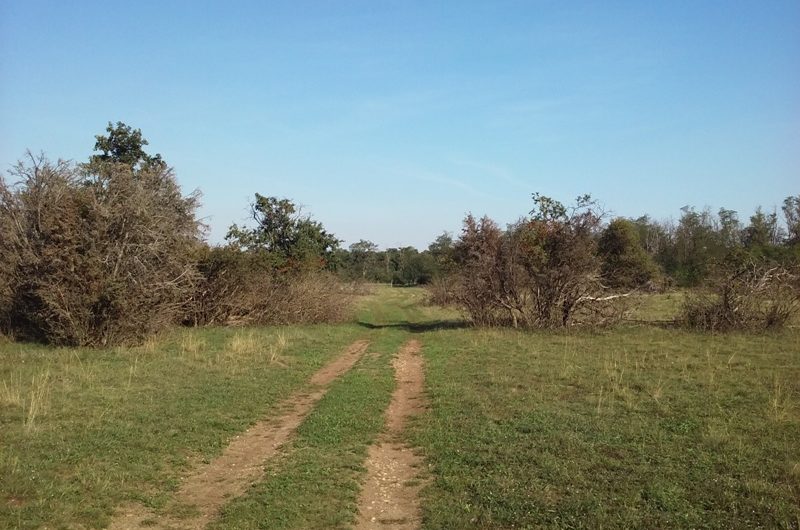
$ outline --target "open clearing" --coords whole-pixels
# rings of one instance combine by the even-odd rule
[[[800,517],[800,333],[710,335],[634,324],[611,331],[539,333],[466,328],[453,313],[425,306],[422,290],[379,288],[362,302],[356,321],[343,325],[181,330],[139,348],[106,350],[56,349],[27,344],[0,344],[0,528],[104,528],[122,506],[142,506],[153,518],[143,523],[189,525],[210,519],[210,528],[349,528],[359,522],[359,500],[382,492],[370,479],[377,447],[402,448],[418,478],[394,482],[418,493],[420,521],[415,516],[385,517],[390,527],[476,528],[799,528]],[[287,425],[281,440],[262,444],[236,485],[203,509],[186,486],[231,455],[238,441],[267,425]],[[425,409],[401,412],[399,425],[391,421],[405,379],[393,363],[416,342],[424,367]],[[370,341],[365,354],[324,382],[311,377],[357,341]],[[668,313],[669,299],[654,298],[651,312]],[[293,396],[314,396],[300,406]]]

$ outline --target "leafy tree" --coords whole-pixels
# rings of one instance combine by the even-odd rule
[[[729,251],[742,245],[742,228],[736,211],[724,208],[720,208],[718,214],[719,224],[718,237],[722,246]]]
[[[635,224],[628,220],[620,218],[614,220],[604,229],[598,242],[598,251],[603,260],[602,269],[602,276],[608,286],[618,288],[634,288],[642,286],[655,279],[657,275],[657,266],[641,245],[638,232]]]
[[[270,259],[275,266],[304,269],[332,268],[339,241],[334,235],[326,231],[321,223],[301,214],[295,204],[291,200],[255,194],[255,202],[251,204],[251,215],[257,226],[252,228],[240,227],[235,224],[230,227],[226,239],[231,245],[242,250],[262,253]]]
[[[362,280],[367,279],[368,272],[373,273],[377,260],[378,246],[374,243],[363,239],[350,245],[349,252],[351,266],[355,271],[360,272],[360,277]]]
[[[415,248],[411,246],[407,247],[388,249],[387,254],[389,258],[389,264],[392,274],[391,279],[392,285],[408,285],[425,284],[429,283],[433,276],[435,267],[432,257],[426,252],[421,253]]]
[[[148,145],[148,141],[142,137],[141,130],[132,128],[122,122],[118,122],[114,126],[110,121],[106,129],[107,136],[97,135],[94,150],[100,153],[92,155],[86,167],[89,172],[95,173],[108,168],[110,164],[121,164],[135,171],[143,170],[149,168],[165,168],[166,164],[162,159],[160,154],[150,155],[144,151],[144,146]]]
[[[674,228],[668,224],[652,220],[649,216],[645,215],[633,221],[637,231],[641,245],[651,258],[665,271],[674,271],[676,267],[675,265],[674,246]]]
[[[454,259],[455,243],[451,233],[445,231],[436,238],[428,247],[428,252],[435,263],[436,267],[436,277],[445,274],[449,274],[453,269],[455,265]]]
[[[675,231],[674,240],[674,268],[670,271],[676,278],[680,285],[691,286],[696,285],[706,277],[712,260],[724,257],[725,249],[720,243],[715,230],[713,214],[707,209],[698,212],[693,207],[686,206],[681,209],[682,214]]]

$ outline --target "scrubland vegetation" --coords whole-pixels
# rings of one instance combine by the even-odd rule
[[[685,207],[676,226],[648,219],[609,219],[590,196],[579,197],[573,206],[535,193],[531,213],[504,229],[488,218],[466,217],[460,238],[444,233],[422,253],[411,247],[382,250],[364,239],[343,250],[338,239],[313,218],[300,212],[291,200],[254,194],[251,226],[230,226],[224,246],[209,246],[203,239],[203,226],[196,216],[200,192],[184,195],[167,163],[158,155],[148,155],[142,133],[118,122],[96,137],[95,152],[86,163],[54,162],[33,153],[12,169],[0,187],[0,330],[13,337],[61,345],[84,346],[135,344],[173,325],[242,325],[341,321],[347,317],[347,301],[355,290],[354,283],[430,284],[433,302],[461,307],[474,324],[531,328],[613,324],[626,316],[628,296],[637,291],[662,291],[676,286],[695,289],[677,323],[707,330],[778,328],[798,309],[800,242],[800,197],[787,197],[782,207],[786,227],[781,226],[776,212],[766,214],[759,207],[744,227],[735,212],[721,208],[718,215]]]
[[[610,217],[588,195],[568,204],[534,193],[531,212],[505,228],[488,218],[466,217],[459,237],[444,233],[426,249],[381,249],[363,240],[343,250],[340,241],[290,200],[255,194],[249,225],[230,227],[224,245],[208,245],[196,215],[199,193],[184,194],[162,156],[147,154],[141,133],[119,122],[97,138],[96,154],[80,165],[30,154],[0,186],[0,527],[106,527],[119,507],[132,503],[179,518],[193,509],[171,500],[187,472],[219,455],[231,439],[259,420],[277,416],[276,405],[293,392],[307,390],[309,375],[355,340],[369,340],[369,352],[331,386],[257,484],[225,506],[213,527],[339,528],[353,523],[367,448],[379,434],[392,391],[391,356],[411,335],[420,341],[426,364],[427,410],[411,423],[405,439],[426,458],[422,505],[424,528],[597,527],[682,528],[798,528],[800,521],[800,339],[797,316],[800,299],[800,195],[783,201],[783,219],[758,209],[744,225],[730,209],[713,213],[685,207],[677,223]]]

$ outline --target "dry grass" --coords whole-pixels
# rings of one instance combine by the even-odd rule
[[[164,341],[164,337],[159,334],[155,334],[147,337],[139,347],[138,350],[148,354],[152,354],[156,353],[159,348],[163,346]]]
[[[190,330],[186,330],[181,335],[179,343],[179,350],[181,354],[193,360],[197,360],[207,348],[207,342],[204,337]]]
[[[279,359],[281,354],[286,350],[289,344],[288,339],[285,333],[281,332],[277,334],[274,342],[269,345],[268,352],[268,357],[270,362],[276,362],[280,363]]]
[[[12,373],[7,380],[3,380],[0,386],[0,404],[19,409],[24,430],[29,433],[36,427],[37,420],[48,410],[51,391],[52,381],[50,377],[50,369],[46,368],[45,370],[32,376],[29,386],[21,373]]]
[[[773,421],[780,422],[786,421],[792,417],[793,402],[790,388],[776,375],[774,379],[773,388],[769,400],[768,415]]]
[[[49,404],[50,386],[50,372],[49,369],[33,377],[23,421],[25,427],[27,431],[31,431],[34,427],[36,419],[45,412]]]
[[[23,391],[21,378],[21,374],[17,373],[11,373],[9,381],[3,380],[0,386],[0,404],[1,404],[13,407],[22,407],[24,402],[23,397]]]
[[[209,359],[209,364],[216,364],[222,367],[229,373],[236,373],[250,369],[253,365],[276,364],[286,367],[287,363],[282,354],[289,348],[290,341],[285,330],[267,334],[255,328],[251,329],[238,329],[225,341],[224,346],[215,356]]]
[[[231,353],[237,356],[251,356],[257,351],[258,343],[252,330],[246,331],[238,331],[229,339],[227,350]]]

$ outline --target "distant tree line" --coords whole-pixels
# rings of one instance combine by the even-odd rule
[[[444,232],[422,251],[409,247],[382,249],[365,239],[342,249],[340,240],[290,200],[255,193],[249,224],[230,226],[223,244],[211,246],[204,239],[205,227],[197,217],[200,193],[183,194],[170,167],[159,154],[149,155],[141,132],[121,123],[107,125],[106,134],[96,136],[93,155],[84,163],[54,161],[31,153],[0,179],[0,332],[20,338],[69,345],[130,344],[172,325],[233,325],[300,322],[329,322],[345,318],[355,284],[378,282],[399,286],[429,285],[435,302],[460,306],[476,324],[524,327],[552,327],[613,321],[620,316],[620,302],[632,292],[679,287],[693,288],[698,295],[684,311],[685,324],[705,329],[779,327],[798,306],[797,264],[800,260],[800,195],[786,198],[779,214],[758,209],[743,223],[735,211],[683,208],[677,223],[656,221],[646,216],[634,219],[608,218],[591,197],[585,195],[569,205],[536,193],[530,213],[504,228],[489,218],[466,217],[459,237]]]
[[[420,251],[411,246],[381,250],[373,242],[362,240],[350,245],[348,249],[339,249],[336,254],[335,268],[342,279],[349,281],[362,281],[391,284],[397,286],[426,285],[447,272],[448,268],[447,260],[450,256],[453,240],[450,234],[444,233],[426,250]]]
[[[435,262],[448,264],[449,270],[433,283],[432,297],[435,302],[462,307],[476,324],[536,328],[561,327],[576,324],[607,324],[618,321],[624,314],[626,297],[637,292],[662,290],[674,286],[693,288],[677,323],[691,327],[710,330],[777,328],[784,325],[800,306],[800,238],[800,196],[786,198],[783,204],[785,229],[779,225],[777,213],[765,214],[759,207],[744,227],[733,210],[721,210],[717,216],[685,207],[677,224],[656,222],[645,216],[637,219],[614,218],[607,223],[605,214],[590,196],[581,196],[571,205],[534,193],[532,212],[504,229],[488,217],[477,219],[470,214],[464,221],[461,236],[449,246],[448,257]]]
[[[708,209],[698,210],[692,207],[683,207],[678,221],[657,221],[646,215],[638,218],[609,218],[591,201],[598,218],[591,231],[596,253],[601,260],[600,271],[604,284],[610,287],[640,287],[650,282],[659,286],[697,287],[708,279],[715,265],[735,255],[780,263],[797,263],[800,259],[800,195],[785,198],[781,210],[783,225],[777,212],[767,213],[759,206],[744,224],[736,211],[722,208],[715,214]],[[451,273],[457,265],[457,240],[446,231],[422,251],[409,247],[381,250],[373,242],[362,240],[336,252],[334,266],[342,278],[400,285],[428,284]],[[554,218],[567,213],[567,207],[552,199],[535,194],[537,207],[544,207],[551,223]],[[468,225],[477,221],[470,216],[465,222],[465,235],[468,231]],[[507,228],[519,230],[518,222]]]

